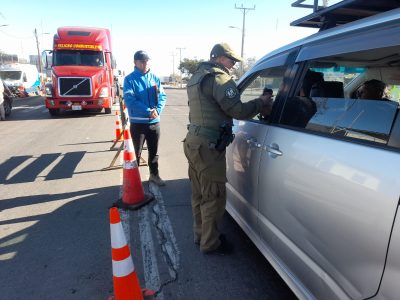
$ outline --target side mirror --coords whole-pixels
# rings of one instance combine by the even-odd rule
[[[44,50],[41,55],[41,59],[42,65],[46,70],[50,69],[52,65],[51,63],[52,53],[54,51],[48,50]]]

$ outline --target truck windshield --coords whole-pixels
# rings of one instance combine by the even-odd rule
[[[96,66],[100,67],[104,65],[104,57],[102,51],[74,50],[63,50],[61,51],[57,51],[53,52],[53,66],[69,66],[73,65],[90,66]]]
[[[0,71],[0,78],[3,80],[17,80],[21,79],[21,71]]]

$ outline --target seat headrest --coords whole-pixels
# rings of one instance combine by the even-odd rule
[[[310,97],[318,97],[337,98],[344,98],[344,93],[343,84],[342,82],[332,81],[324,81],[313,85],[310,92]]]

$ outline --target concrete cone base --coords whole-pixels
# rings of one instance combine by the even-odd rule
[[[155,294],[154,291],[153,291],[149,289],[146,288],[142,289],[142,291],[144,300],[156,300]]]
[[[127,204],[122,201],[122,198],[117,201],[114,205],[119,208],[133,210],[137,210],[142,207],[146,205],[155,199],[154,195],[146,192],[144,194],[144,199],[140,202],[133,204]]]
[[[144,288],[143,290],[142,288],[143,298],[145,300],[156,300],[155,294],[154,291],[150,290],[151,289]],[[115,300],[115,298],[113,296],[109,296],[108,300]]]

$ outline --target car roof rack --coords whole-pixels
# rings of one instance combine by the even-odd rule
[[[348,23],[374,15],[398,8],[400,7],[400,0],[344,0],[330,6],[326,5],[328,1],[322,1],[324,5],[319,5],[320,0],[313,0],[313,5],[303,3],[307,0],[298,0],[291,4],[292,7],[313,8],[313,13],[304,17],[291,22],[290,26],[296,26],[314,28],[319,28],[320,31]]]

